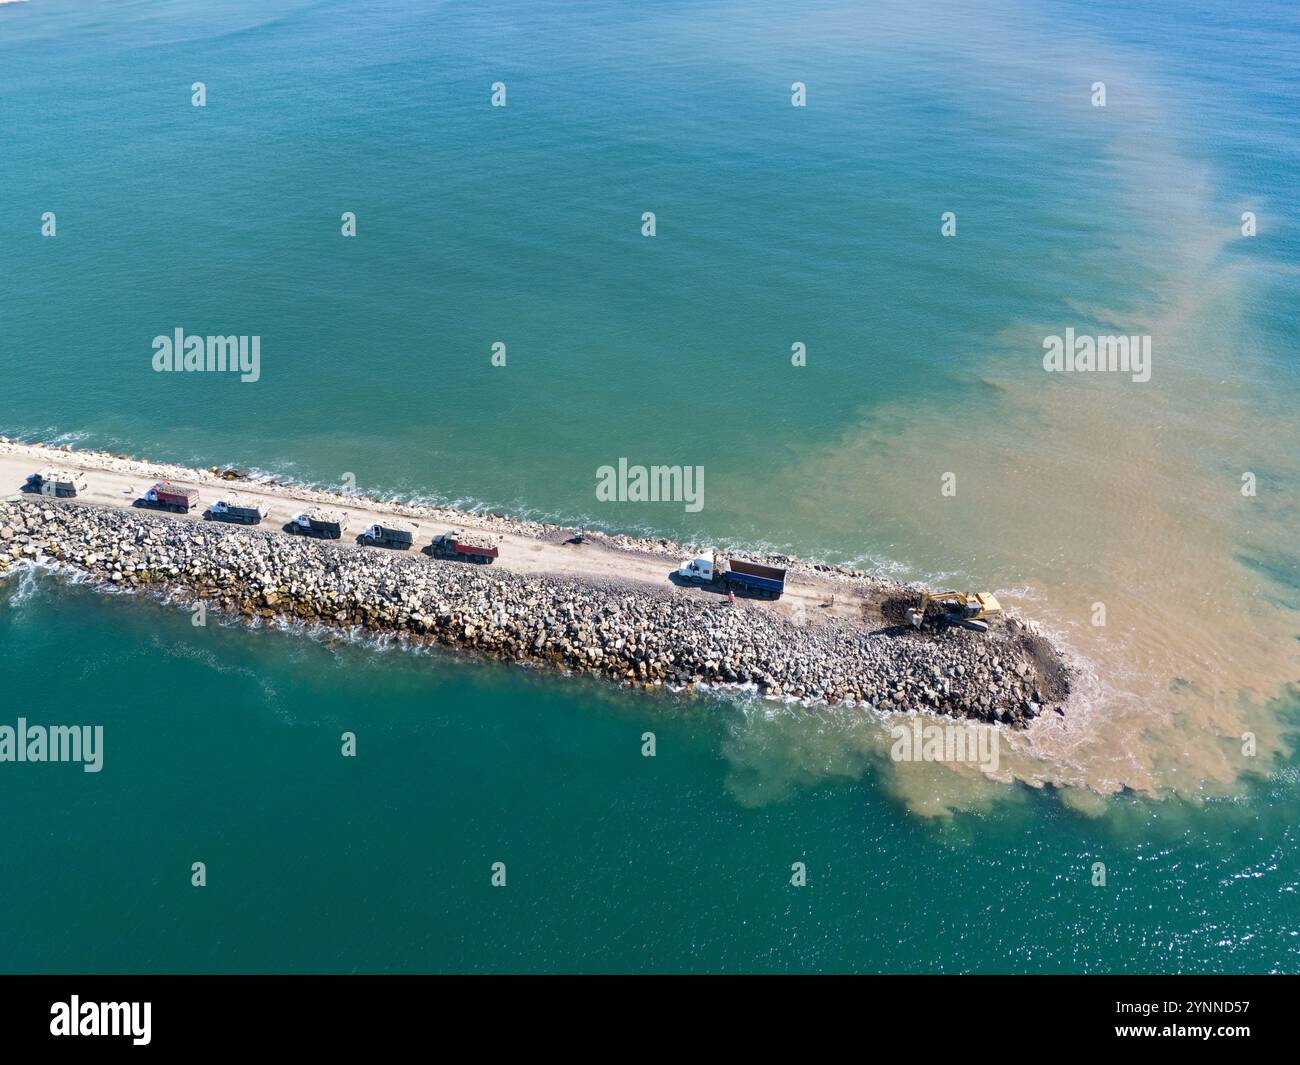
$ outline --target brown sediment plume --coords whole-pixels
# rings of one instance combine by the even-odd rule
[[[1023,327],[1003,336],[1000,345],[1027,353],[1024,365],[985,371],[1001,399],[986,414],[976,442],[969,423],[914,407],[875,409],[861,429],[805,457],[788,475],[791,497],[821,498],[834,485],[847,526],[865,512],[888,514],[913,558],[928,558],[992,578],[1002,601],[1040,620],[1072,655],[1078,670],[1073,712],[1064,720],[1048,714],[1012,741],[1003,762],[1009,774],[1025,783],[1200,798],[1231,793],[1242,774],[1267,774],[1291,748],[1280,707],[1295,700],[1300,677],[1300,614],[1252,555],[1294,556],[1300,460],[1295,422],[1274,414],[1249,385],[1227,381],[1237,336],[1215,322],[1237,320],[1214,302],[1232,299],[1230,284],[1207,280],[1148,324],[1158,339],[1153,380],[1141,385],[1118,375],[1047,375],[1035,364],[1044,332]],[[933,803],[936,776],[900,769],[898,788],[925,805]],[[957,472],[957,496],[942,499],[936,489],[941,471]],[[1255,496],[1242,492],[1242,472],[1268,470]],[[953,775],[954,805],[961,806],[973,790]],[[872,455],[869,478],[861,475],[866,454]]]

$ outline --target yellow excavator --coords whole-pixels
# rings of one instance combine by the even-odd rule
[[[924,591],[918,608],[911,608],[906,611],[906,619],[914,628],[919,628],[924,624],[927,608],[933,603],[942,608],[944,621],[982,632],[988,632],[988,619],[1002,614],[1002,608],[994,595],[985,592],[971,594],[949,591],[932,592]]]

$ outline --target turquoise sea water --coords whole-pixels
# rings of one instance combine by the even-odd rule
[[[1182,559],[1198,581],[1221,580],[1223,627],[1256,647],[1294,646],[1300,19],[1290,4],[0,4],[0,432],[628,530],[765,546],[884,569],[1026,591],[1064,629],[1079,609],[1060,589],[1192,613],[1188,587],[1167,587]],[[447,658],[327,643],[300,634],[194,627],[174,608],[67,587],[47,575],[0,586],[1,719],[103,722],[107,767],[99,775],[66,767],[0,765],[0,967],[13,970],[1294,970],[1300,957],[1295,754],[1276,752],[1233,786],[1199,795],[1200,755],[1182,767],[1181,798],[1110,796],[1086,815],[1052,791],[1007,784],[994,799],[934,822],[836,715],[710,699],[651,698]],[[1068,393],[1042,376],[1040,339],[1096,323],[1153,332],[1165,361],[1138,409],[1130,391]],[[150,340],[181,325],[190,332],[260,334],[258,383],[152,372]],[[705,466],[706,507],[596,503],[595,468],[625,457]],[[1206,656],[1193,630],[1124,663],[1234,689],[1233,654],[1266,678],[1253,700],[1289,730],[1300,673],[1262,669],[1236,652],[1194,674]],[[1084,774],[1135,784],[1116,768],[1145,705],[1125,711],[1123,739]],[[940,472],[957,469],[958,516],[931,514]],[[1240,470],[1260,476],[1257,510],[1230,511]],[[1150,526],[1151,556],[1135,554],[1124,530]],[[1028,507],[975,507],[1005,488]],[[361,756],[338,757],[339,732],[355,730]],[[1255,211],[1260,236],[1239,240],[1240,212]],[[190,862],[209,863],[209,887],[189,885]],[[806,861],[810,885],[789,887],[791,862]],[[356,211],[359,236],[338,235],[342,211]],[[492,890],[492,861],[506,861],[510,885]],[[792,81],[807,83],[809,107],[789,105]],[[954,211],[959,236],[938,236],[942,211]],[[641,733],[656,731],[659,754],[640,757]],[[807,345],[808,366],[789,365],[791,343]],[[1108,888],[1091,885],[1093,862],[1106,862]]]
[[[211,628],[197,644],[187,614],[81,590],[56,594],[51,588],[4,612],[0,637],[21,649],[5,688],[33,721],[68,718],[68,689],[82,693],[77,714],[105,724],[105,768],[90,775],[73,766],[5,766],[5,917],[0,949],[7,969],[129,971],[655,970],[1126,971],[1294,971],[1297,951],[1295,857],[1300,800],[1294,766],[1234,800],[1198,807],[1119,799],[1103,823],[1065,809],[1049,794],[1021,794],[989,815],[967,815],[938,828],[907,813],[874,781],[876,762],[844,757],[827,782],[786,778],[792,725],[738,714],[726,705],[628,698],[575,682],[353,647],[333,650],[295,635]],[[341,732],[358,732],[357,760],[339,758]],[[194,860],[207,862],[208,887],[192,889],[188,873]],[[809,887],[790,887],[793,862],[806,863]],[[1109,887],[1091,887],[1091,865],[1106,862]],[[488,885],[494,861],[506,862],[506,888]],[[656,732],[657,757],[640,756],[644,731]],[[57,688],[40,671],[56,659],[65,677]]]

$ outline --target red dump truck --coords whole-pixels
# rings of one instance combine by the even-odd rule
[[[169,482],[164,481],[153,484],[137,501],[137,506],[164,509],[178,513],[187,513],[198,505],[199,495],[198,490],[173,485]]]
[[[454,558],[481,564],[489,564],[499,556],[499,548],[486,538],[458,531],[452,531],[434,539],[431,546],[433,556],[439,558]]]

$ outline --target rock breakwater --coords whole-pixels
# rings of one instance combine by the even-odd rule
[[[47,559],[75,568],[95,580],[121,587],[183,593],[222,613],[250,618],[284,618],[397,635],[413,642],[442,644],[521,664],[544,665],[637,686],[749,685],[768,695],[824,702],[874,705],[883,710],[919,710],[1021,726],[1048,709],[1064,713],[1070,671],[1046,638],[1010,617],[985,636],[960,629],[920,633],[898,626],[874,629],[841,621],[799,623],[754,603],[733,604],[666,586],[508,572],[408,555],[293,538],[257,530],[178,520],[110,507],[26,500],[0,504],[0,576],[15,565]]]

